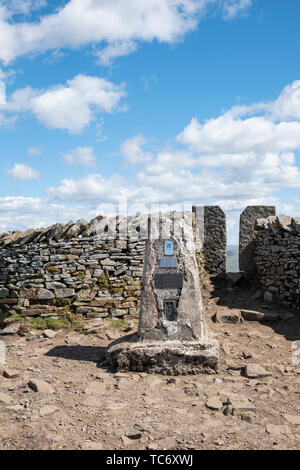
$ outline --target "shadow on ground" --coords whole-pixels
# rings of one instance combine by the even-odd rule
[[[46,353],[45,356],[52,357],[62,358],[70,360],[82,361],[93,362],[97,363],[97,367],[101,368],[105,368],[104,363],[106,359],[106,348],[104,347],[75,345],[71,346],[67,345],[62,345],[55,347]]]
[[[258,280],[248,280],[244,279],[236,286],[232,289],[223,277],[217,276],[210,279],[211,282],[210,297],[216,299],[216,305],[224,308],[243,310],[251,310],[268,314],[275,313],[279,315],[279,321],[261,321],[276,332],[275,333],[283,336],[290,341],[300,340],[300,312],[285,307],[277,304],[272,304],[265,302],[262,296],[255,298],[255,294],[262,289]],[[294,315],[293,318],[290,314]]]

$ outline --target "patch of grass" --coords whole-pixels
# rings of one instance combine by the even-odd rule
[[[128,327],[128,323],[126,319],[122,318],[110,318],[106,319],[107,323],[113,328],[122,329],[124,329]]]
[[[109,286],[109,280],[105,273],[103,272],[98,278],[98,280],[101,285],[102,286],[106,288],[110,287]]]
[[[83,328],[83,322],[81,318],[71,313],[65,316],[56,319],[54,318],[47,318],[37,317],[30,320],[30,324],[31,328],[39,330],[49,329],[56,330],[56,331],[61,329],[70,330],[79,330]]]
[[[11,315],[3,320],[3,323],[7,325],[8,324],[21,321],[22,319],[21,315],[17,313],[15,313]]]

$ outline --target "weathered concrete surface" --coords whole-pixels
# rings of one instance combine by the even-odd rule
[[[210,338],[206,330],[195,247],[193,226],[194,216],[192,212],[179,213],[175,212],[168,217],[164,214],[160,219],[158,226],[158,239],[148,239],[146,247],[140,311],[138,337],[132,338],[130,342],[125,341],[108,349],[107,358],[110,365],[125,370],[145,370],[158,373],[181,374],[193,373],[216,370],[219,356],[218,351],[218,344],[215,338]],[[170,277],[176,275],[183,275],[183,283],[182,288],[164,288],[155,284],[155,276],[163,274]],[[164,241],[171,241],[173,245],[173,257],[177,260],[176,268],[161,268],[160,261],[164,254]],[[164,309],[164,302],[172,300],[176,305],[176,319],[171,321],[166,317]],[[167,235],[162,228],[166,226],[170,229]],[[153,232],[152,221],[150,221],[149,232]]]
[[[248,206],[243,212],[240,217],[239,246],[239,270],[247,272],[254,272],[255,268],[254,262],[255,250],[255,242],[256,236],[255,223],[256,219],[265,218],[271,216],[275,216],[276,210],[275,206],[262,206],[258,205],[256,206]]]
[[[109,367],[123,371],[132,371],[152,373],[156,373],[164,375],[185,375],[203,373],[209,373],[213,374],[217,371],[219,353],[217,340],[213,338],[207,339],[200,341],[168,341],[164,342],[158,341],[140,341],[137,334],[131,336],[115,342],[110,345],[107,357]]]

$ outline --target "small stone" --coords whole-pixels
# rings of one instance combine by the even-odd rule
[[[253,363],[247,365],[244,370],[245,370],[245,376],[249,378],[261,378],[265,377],[272,376],[272,373],[266,370],[261,366],[257,364],[253,364]]]
[[[28,384],[30,388],[36,392],[43,393],[54,393],[55,390],[54,389],[51,385],[43,380],[39,379],[31,379]]]
[[[20,328],[21,324],[20,322],[14,322],[5,327],[0,333],[2,335],[12,335],[17,334]]]
[[[75,293],[74,289],[70,288],[64,288],[60,289],[55,289],[55,296],[58,298],[65,298],[72,297],[76,294]]]
[[[219,384],[223,383],[222,379],[216,378],[214,378],[213,381],[215,384]]]
[[[206,403],[206,407],[213,410],[221,410],[223,406],[223,404],[221,400],[216,396],[212,396],[214,397],[210,397]]]
[[[53,339],[57,334],[58,333],[53,330],[49,329],[45,330],[43,332],[44,337],[48,338],[49,339]]]
[[[50,300],[54,298],[54,293],[46,289],[40,288],[38,291],[37,296],[39,300]]]
[[[225,311],[223,312],[216,312],[212,319],[215,323],[230,323],[235,324],[239,322],[240,321],[240,317],[238,312],[232,311]]]
[[[231,395],[228,399],[228,404],[232,406],[232,414],[236,416],[240,415],[240,413],[244,412],[255,411],[255,407],[247,398],[242,395]]]
[[[241,310],[241,314],[243,318],[247,321],[260,321],[263,319],[264,315],[264,313],[258,311],[248,310]]]
[[[8,379],[13,379],[19,376],[19,372],[14,370],[5,369],[3,372],[3,376]]]
[[[224,442],[222,440],[217,440],[212,443],[218,446],[220,446],[224,445]]]
[[[271,312],[265,313],[261,312],[252,310],[242,310],[241,313],[242,317],[247,321],[257,321],[267,323],[271,322],[275,322],[279,320],[279,315],[276,313],[269,313]]]
[[[237,414],[242,420],[247,422],[250,423],[254,423],[255,421],[255,416],[252,414],[248,412],[244,412],[242,411]]]
[[[229,284],[233,285],[237,285],[243,278],[243,273],[239,272],[228,272],[226,278],[229,283]]]
[[[11,397],[3,392],[0,392],[0,403],[3,404],[10,404],[12,401]]]
[[[6,288],[0,288],[0,298],[3,299],[9,298],[9,290]]]
[[[142,434],[139,430],[135,429],[131,429],[133,430],[128,430],[125,435],[128,438],[133,440],[138,439],[140,439],[142,435]]]
[[[223,413],[226,417],[227,416],[231,415],[233,410],[232,405],[229,405],[225,407],[223,411]]]

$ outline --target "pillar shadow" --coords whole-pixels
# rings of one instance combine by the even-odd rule
[[[273,329],[275,333],[283,336],[289,341],[300,340],[300,312],[275,303],[271,303],[265,302],[262,295],[256,298],[257,291],[264,292],[259,281],[255,279],[251,280],[242,279],[236,286],[231,287],[228,283],[225,276],[216,276],[210,278],[212,289],[210,293],[210,297],[217,298],[216,304],[231,309],[243,310],[242,309],[260,312],[265,314],[266,319],[259,322]],[[275,313],[279,316],[277,320],[269,320],[268,315]],[[292,318],[290,314],[295,315]],[[249,323],[256,323],[254,322],[246,322]]]
[[[44,356],[61,358],[70,360],[81,361],[93,362],[97,363],[97,367],[106,369],[106,364],[105,366],[106,358],[106,347],[89,346],[73,345],[72,346],[66,345],[61,345],[55,347],[47,352]]]

